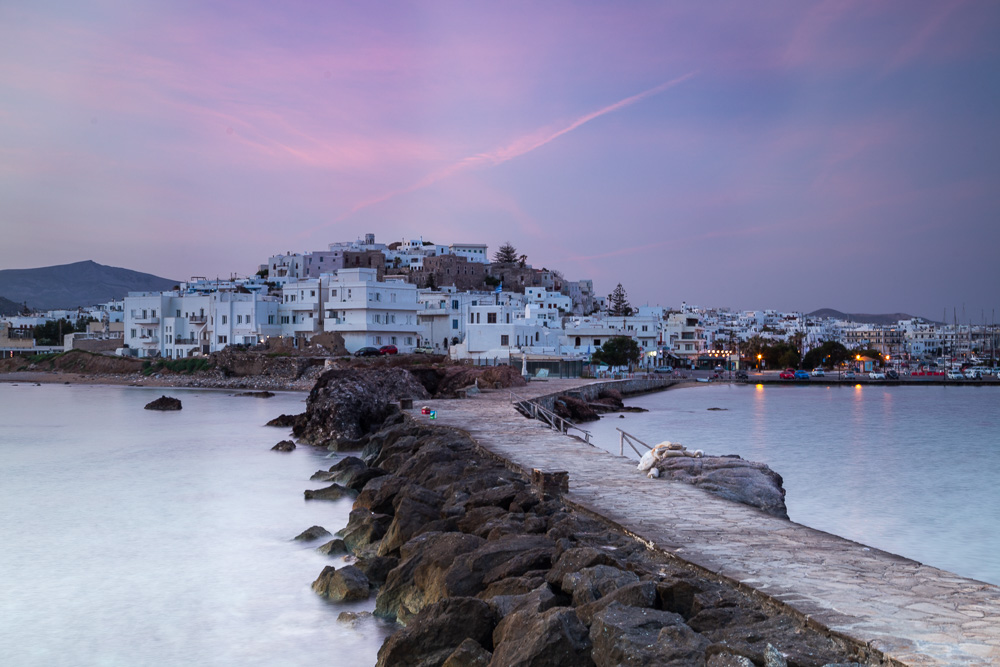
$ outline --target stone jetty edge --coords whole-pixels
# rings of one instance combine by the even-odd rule
[[[564,504],[590,517],[635,540],[649,549],[691,568],[705,578],[730,586],[742,593],[751,597],[763,606],[798,619],[805,627],[825,635],[838,642],[856,648],[860,653],[875,657],[886,667],[907,667],[905,663],[897,661],[871,644],[831,628],[816,619],[812,615],[743,582],[686,559],[655,543],[607,516],[584,501],[573,499],[571,493],[560,497]],[[637,378],[633,379],[598,381],[584,385],[568,393],[581,392],[586,398],[595,398],[603,389],[615,389],[625,398],[683,388],[693,388],[701,386],[692,382],[653,378]],[[473,442],[477,452],[528,478],[532,472],[483,446],[472,434],[456,427],[442,425],[438,427],[455,430],[465,434]],[[528,399],[550,409],[557,397],[568,392],[555,392]],[[580,441],[582,446],[587,444],[576,436],[567,435]],[[905,557],[889,554],[898,558]]]

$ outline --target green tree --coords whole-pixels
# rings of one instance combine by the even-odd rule
[[[629,303],[626,292],[621,283],[619,283],[614,290],[608,297],[608,312],[609,316],[628,316],[632,315],[634,311]]]
[[[502,245],[494,255],[493,259],[494,263],[507,264],[512,264],[518,262],[519,256],[515,247],[507,241],[506,243]]]
[[[602,347],[593,353],[591,359],[592,363],[598,363],[610,366],[628,366],[638,361],[641,356],[641,348],[635,340],[629,337],[621,336],[616,336],[607,340]]]
[[[803,357],[802,364],[803,368],[811,370],[819,366],[837,367],[850,356],[847,348],[838,342],[834,341],[825,341],[819,346],[812,349]]]
[[[48,346],[63,345],[63,336],[74,331],[74,325],[69,319],[60,319],[58,320],[50,320],[33,328],[33,336],[37,345]]]

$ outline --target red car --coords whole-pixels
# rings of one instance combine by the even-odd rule
[[[784,380],[795,379],[795,371],[792,369],[786,369],[779,374],[779,378]]]
[[[396,345],[386,345],[381,347],[378,351],[380,355],[397,354],[398,352]]]

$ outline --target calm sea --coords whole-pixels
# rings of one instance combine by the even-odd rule
[[[1000,585],[1000,387],[943,387],[827,386],[816,384],[812,386],[780,386],[711,384],[647,395],[628,401],[650,412],[607,417],[587,426],[603,448],[619,453],[618,427],[651,445],[670,439],[710,454],[734,454],[767,464],[784,477],[787,507],[791,520],[978,580]]]
[[[309,589],[324,565],[340,563],[291,538],[315,523],[334,532],[345,525],[352,502],[303,501],[302,491],[319,485],[307,480],[314,471],[332,464],[322,453],[303,447],[287,455],[268,451],[287,431],[262,426],[275,415],[303,411],[302,394],[281,394],[265,400],[212,391],[169,390],[184,402],[181,412],[148,412],[142,407],[165,391],[138,388],[0,384],[0,665],[231,665],[372,664],[388,628],[373,619],[352,626],[336,621],[341,610],[371,610],[373,602],[343,606],[326,603]]]

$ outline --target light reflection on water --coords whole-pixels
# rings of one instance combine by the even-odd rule
[[[0,384],[0,511],[0,663],[7,665],[262,665],[314,663],[335,655],[341,664],[372,664],[387,628],[371,620],[354,628],[336,621],[339,611],[372,609],[372,602],[341,606],[325,603],[309,587],[325,564],[339,564],[291,538],[315,523],[334,532],[345,525],[352,501],[303,501],[302,490],[322,485],[307,480],[313,472],[333,464],[320,452],[301,447],[289,454],[268,451],[288,431],[261,426],[276,415],[303,411],[302,394],[280,394],[266,401],[209,391],[168,390],[184,402],[181,412],[152,412],[141,408],[165,391],[133,388]]]
[[[738,454],[744,458],[765,463],[784,477],[787,507],[792,520],[979,580],[1000,585],[1000,387],[943,387],[834,386],[817,383],[811,386],[715,385],[700,386],[637,397],[627,403],[649,409],[649,413],[626,413],[623,420],[615,416],[587,426],[599,445],[618,454],[618,427],[652,445],[666,439],[712,454]]]

